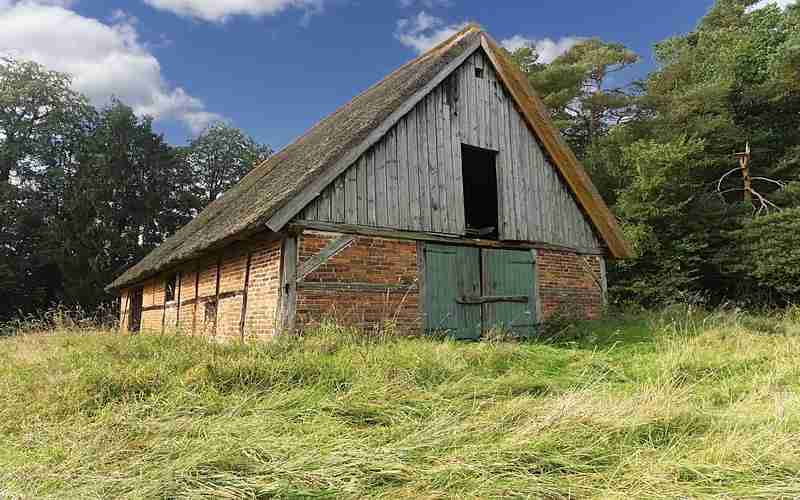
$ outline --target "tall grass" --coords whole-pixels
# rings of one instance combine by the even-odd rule
[[[514,498],[796,498],[800,493],[800,310],[754,316],[736,310],[707,312],[676,306],[666,311],[574,325],[568,341],[546,344],[505,342],[461,343],[445,340],[366,336],[329,325],[300,338],[284,338],[271,343],[222,345],[180,336],[121,336],[77,329],[11,337],[0,342],[0,498]]]

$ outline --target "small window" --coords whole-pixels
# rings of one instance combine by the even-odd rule
[[[462,167],[465,211],[466,233],[468,237],[490,239],[497,239],[499,234],[498,227],[498,197],[496,163],[496,152],[466,145],[462,145]]]
[[[167,279],[165,285],[165,302],[171,302],[175,300],[176,292],[177,274],[171,274]]]
[[[475,74],[476,78],[482,79],[484,76],[484,69],[479,67],[475,67]]]

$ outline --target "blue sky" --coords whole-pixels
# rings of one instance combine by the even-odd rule
[[[0,49],[22,58],[33,58],[49,66],[75,75],[75,86],[100,104],[113,94],[134,105],[136,111],[157,116],[156,126],[173,144],[181,144],[210,120],[224,119],[278,149],[372,83],[466,21],[478,21],[499,41],[537,43],[547,57],[553,57],[579,37],[595,37],[624,43],[645,58],[635,73],[643,74],[652,67],[652,43],[692,29],[714,0],[681,0],[659,1],[625,0],[495,1],[453,0],[0,0]]]

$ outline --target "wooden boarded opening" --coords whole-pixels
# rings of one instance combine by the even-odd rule
[[[462,165],[466,236],[494,239],[498,239],[498,196],[496,162],[496,152],[462,144]]]

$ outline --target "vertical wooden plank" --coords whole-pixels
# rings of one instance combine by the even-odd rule
[[[556,181],[553,168],[547,161],[544,161],[545,167],[544,171],[545,175],[544,179],[545,183],[544,188],[544,202],[543,204],[545,208],[544,231],[547,239],[544,241],[554,241],[556,236],[553,230],[553,219],[557,212],[555,209],[555,197],[554,182]]]
[[[517,133],[519,137],[519,146],[517,154],[518,162],[518,167],[515,172],[514,179],[515,198],[517,219],[517,238],[523,241],[529,239],[528,231],[529,215],[527,208],[528,204],[527,199],[529,183],[529,171],[530,167],[528,159],[528,132],[526,126],[518,114],[516,120]]]
[[[521,215],[517,213],[517,204],[515,188],[516,176],[516,171],[520,168],[519,161],[519,152],[520,146],[519,142],[518,123],[519,117],[513,102],[509,101],[507,106],[509,110],[508,119],[508,124],[510,143],[510,159],[506,187],[507,200],[510,214],[510,239],[518,239],[518,221]]]
[[[377,181],[375,159],[376,146],[372,146],[365,155],[366,159],[365,166],[367,185],[367,206],[368,214],[367,223],[371,226],[377,226]]]
[[[504,239],[508,233],[508,212],[506,208],[505,187],[507,166],[509,161],[510,147],[507,132],[507,126],[503,125],[507,122],[505,101],[504,100],[498,108],[498,117],[499,137],[500,143],[498,147],[498,153],[496,157],[496,173],[497,187],[498,209],[498,233],[500,239]]]
[[[334,222],[345,222],[345,212],[346,194],[345,195],[346,184],[345,175],[341,175],[336,178],[333,184],[332,212],[331,217]]]
[[[483,111],[482,79],[476,77],[475,70],[483,68],[480,51],[477,51],[473,56],[473,66],[474,68],[471,76],[474,84],[475,94],[475,98],[474,102],[475,108],[474,112],[475,120],[473,124],[475,146],[484,147],[483,139],[483,124],[484,120]]]
[[[502,91],[501,85],[497,79],[497,75],[491,64],[487,65],[487,66],[491,84],[490,93],[490,118],[491,122],[490,147],[494,149],[499,149],[499,138],[500,134],[499,119],[499,105],[501,101]]]
[[[384,139],[386,156],[386,171],[387,185],[386,189],[387,201],[387,223],[388,227],[396,228],[399,227],[399,194],[397,146],[397,128],[395,125],[387,134]]]
[[[462,136],[462,142],[468,144],[474,145],[473,133],[474,119],[474,76],[470,58],[462,65],[462,80],[464,97],[463,110],[463,124],[461,132]]]
[[[445,89],[443,94],[441,110],[442,112],[440,119],[442,123],[443,134],[444,170],[445,175],[443,179],[445,188],[447,193],[447,232],[451,234],[459,234],[463,231],[458,225],[458,215],[459,205],[463,206],[463,202],[457,196],[456,180],[454,154],[454,142],[452,134],[451,116],[452,116],[450,105]]]
[[[375,145],[375,175],[376,197],[376,215],[377,225],[383,227],[388,227],[388,215],[387,184],[386,159],[386,137]]]
[[[409,183],[409,208],[410,228],[418,231],[422,230],[422,221],[420,197],[421,199],[420,179],[419,172],[420,170],[419,161],[417,122],[417,117],[416,108],[409,113],[406,120],[407,128],[407,168]]]
[[[490,121],[488,101],[489,99],[489,84],[488,73],[483,53],[479,51],[480,60],[484,70],[484,78],[479,79],[480,87],[481,103],[480,101],[482,119],[481,128],[481,143],[483,148],[489,148],[490,146],[489,136],[490,132],[489,125]]]
[[[457,107],[458,113],[458,118],[457,122],[458,126],[458,136],[460,142],[468,142],[464,134],[464,132],[469,122],[467,117],[468,105],[467,107],[468,95],[467,83],[465,79],[465,65],[463,64],[455,71],[455,77],[457,78],[459,90],[459,98]]]
[[[345,187],[345,216],[344,220],[349,224],[358,224],[358,204],[357,200],[358,194],[358,182],[357,173],[359,160],[358,160],[346,170],[345,175],[346,180]]]
[[[331,222],[331,187],[327,186],[322,192],[318,198],[318,220],[326,222]]]
[[[284,240],[281,254],[282,258],[281,297],[281,316],[280,329],[281,333],[292,334],[294,330],[296,305],[296,277],[297,255],[297,237],[293,235],[289,235]]]
[[[449,176],[449,161],[451,154],[445,126],[445,116],[447,115],[446,104],[446,97],[442,87],[437,88],[435,112],[436,116],[435,122],[437,138],[437,167],[439,188],[440,206],[440,227],[442,232],[447,233],[451,233],[451,227],[449,214],[451,210],[448,187],[450,181]]]
[[[466,234],[465,211],[463,176],[463,163],[461,146],[461,142],[458,137],[458,125],[457,120],[453,120],[451,124],[452,129],[451,132],[452,143],[453,179],[455,206],[455,233],[461,235]]]
[[[452,175],[450,171],[450,166],[452,155],[449,138],[450,130],[447,124],[448,111],[447,110],[447,96],[443,87],[440,86],[437,96],[436,107],[436,128],[437,156],[439,171],[439,198],[442,204],[440,214],[442,218],[442,232],[448,233],[452,233],[452,214],[453,206],[451,182],[452,182]]]
[[[313,200],[306,209],[306,212],[304,216],[307,220],[319,220],[319,214],[320,198],[319,196]]]
[[[413,227],[410,212],[410,185],[409,172],[408,149],[408,115],[399,121],[396,126],[397,132],[397,163],[398,201],[398,223],[397,227],[401,229],[412,229]]]
[[[502,115],[502,125],[503,129],[505,154],[503,156],[503,162],[501,176],[498,180],[498,188],[502,193],[501,197],[502,201],[501,212],[501,239],[512,239],[515,232],[515,227],[514,223],[515,217],[513,196],[511,192],[510,185],[513,166],[514,148],[511,131],[510,122],[510,108],[508,100],[501,109]]]
[[[365,152],[359,159],[357,163],[357,200],[358,204],[357,217],[357,224],[362,225],[368,225],[368,211],[367,206],[368,192],[366,167],[367,163],[367,155]]]
[[[540,197],[541,196],[537,182],[537,171],[539,168],[536,152],[537,146],[536,141],[528,134],[527,149],[529,161],[529,181],[527,201],[527,213],[528,239],[532,241],[537,241],[537,228],[540,223],[541,212],[538,208]]]
[[[421,225],[420,229],[424,231],[432,231],[431,212],[430,177],[430,161],[428,151],[428,146],[427,117],[426,104],[429,98],[425,98],[417,105],[415,113],[417,120],[417,133],[418,167],[420,195],[420,218]]]
[[[497,126],[496,115],[494,111],[494,105],[496,100],[495,89],[495,84],[494,73],[491,64],[485,64],[486,86],[486,128],[487,132],[486,137],[486,147],[489,149],[496,149],[496,130]]]
[[[546,167],[544,163],[544,159],[542,154],[537,145],[534,151],[535,156],[534,171],[534,189],[537,195],[536,200],[535,210],[537,214],[535,231],[533,235],[535,241],[546,241],[545,219],[546,217],[545,206],[546,198],[544,177],[545,173],[544,171]]]
[[[428,171],[431,212],[431,231],[436,232],[442,232],[441,213],[444,207],[441,201],[441,196],[438,179],[440,166],[438,160],[436,116],[437,89],[436,89],[425,99],[426,105],[426,123],[428,143]]]

